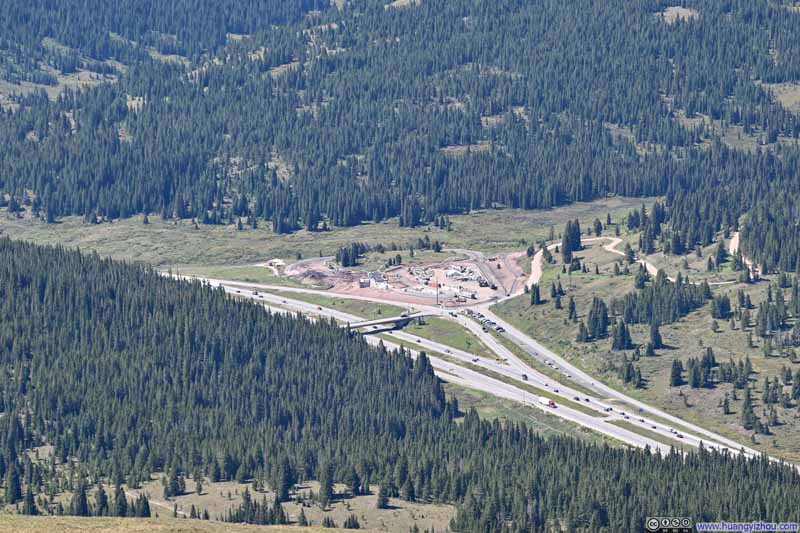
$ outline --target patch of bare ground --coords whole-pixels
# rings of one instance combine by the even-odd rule
[[[283,504],[284,511],[291,523],[297,523],[301,509],[312,526],[319,526],[325,518],[330,518],[340,527],[351,514],[356,516],[362,529],[406,533],[416,523],[421,530],[433,528],[444,531],[455,511],[454,506],[419,502],[407,502],[392,498],[388,509],[377,509],[377,485],[371,487],[371,494],[351,497],[344,485],[336,484],[334,488],[335,500],[325,509],[313,501],[312,494],[319,494],[319,483],[315,481],[303,481],[296,486],[291,501]],[[171,516],[173,505],[177,505],[178,514],[184,513],[189,514],[192,506],[196,509],[207,510],[212,519],[226,514],[228,510],[240,506],[246,490],[254,500],[261,501],[264,497],[271,504],[274,499],[274,492],[267,490],[255,490],[251,483],[244,484],[231,481],[211,482],[205,478],[201,493],[197,494],[195,481],[186,479],[186,493],[166,501],[162,499],[163,490],[160,479],[153,479],[139,489],[150,495],[152,509],[158,511],[160,515]]]
[[[57,81],[57,85],[42,85],[24,81],[18,84],[0,80],[0,95],[4,96],[3,101],[7,101],[7,97],[14,95],[24,95],[29,94],[38,90],[44,90],[50,99],[54,100],[67,88],[86,88],[95,86],[105,83],[115,82],[117,79],[116,75],[102,74],[83,69],[78,69],[74,72],[69,74],[64,74],[50,67],[42,65],[41,70],[50,74],[56,77]]]
[[[800,13],[800,2],[795,1],[792,5],[787,5],[785,4],[780,7],[782,7],[787,10],[796,13]]]
[[[492,144],[488,141],[481,141],[477,143],[466,145],[452,145],[441,148],[440,151],[446,155],[451,156],[463,156],[472,153],[489,152],[492,148]]]
[[[752,126],[748,133],[743,126],[736,124],[725,124],[720,120],[713,119],[709,116],[698,113],[691,117],[687,116],[685,110],[677,109],[673,111],[674,119],[687,129],[692,130],[702,129],[706,134],[701,136],[703,140],[698,144],[702,147],[709,147],[712,143],[712,136],[718,136],[721,142],[731,147],[752,152],[761,146],[790,145],[796,143],[795,139],[785,135],[780,135],[770,143],[766,132],[756,125]]]
[[[143,97],[139,96],[126,95],[126,105],[129,111],[139,111],[145,106],[145,101]]]
[[[390,3],[384,6],[385,9],[396,8],[400,8],[412,6],[416,6],[421,4],[422,0],[395,0]]]
[[[679,20],[682,21],[687,21],[700,15],[696,10],[689,8],[678,6],[669,6],[658,15],[668,24],[673,24]]]
[[[147,51],[151,58],[158,61],[166,63],[171,63],[180,64],[186,67],[191,65],[189,59],[184,56],[179,55],[175,54],[163,54],[156,50],[151,48],[147,50]]]
[[[301,62],[297,61],[292,61],[292,62],[276,66],[269,70],[269,74],[273,77],[277,77],[282,75],[290,71],[299,67]]]
[[[655,143],[637,142],[636,136],[632,129],[629,127],[612,123],[604,123],[604,127],[610,132],[615,141],[620,141],[627,142],[633,145],[639,155],[642,156],[654,153],[661,153],[665,148],[663,145]]]
[[[795,113],[800,113],[800,82],[788,82],[784,83],[765,83],[759,84],[764,88],[769,91],[782,106],[788,110]],[[797,11],[800,12],[800,6],[796,6]]]

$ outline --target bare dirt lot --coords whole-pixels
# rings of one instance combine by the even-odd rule
[[[481,254],[471,253],[469,257],[450,254],[430,254],[423,259],[375,270],[344,269],[335,263],[332,258],[321,258],[302,261],[287,266],[284,273],[295,281],[325,287],[336,293],[349,294],[419,305],[434,305],[441,304],[451,307],[488,301],[516,288],[524,277],[524,273],[517,262],[523,251],[484,258]]]

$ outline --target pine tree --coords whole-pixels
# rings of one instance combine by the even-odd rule
[[[676,359],[672,363],[671,369],[670,386],[676,387],[677,386],[681,386],[683,383],[683,376],[682,378],[683,367],[680,361]]]
[[[35,502],[34,497],[31,486],[28,484],[25,494],[23,506],[21,511],[23,515],[28,515],[33,516],[39,514],[39,512]]]
[[[627,350],[632,348],[632,343],[630,335],[625,323],[624,320],[619,320],[614,329],[612,341],[612,350]]]
[[[103,485],[101,481],[98,485],[98,489],[95,495],[95,516],[106,516],[109,514],[108,503],[108,498]]]
[[[606,304],[599,297],[594,297],[592,303],[588,317],[587,327],[591,338],[596,339],[606,338],[608,334],[608,310]]]
[[[744,429],[751,430],[755,427],[756,419],[753,409],[752,400],[749,387],[745,389],[744,398],[742,407],[741,422]]]
[[[389,499],[385,485],[381,484],[378,492],[376,505],[378,509],[387,509],[389,506]]]
[[[650,357],[654,357],[656,354],[652,342],[648,342],[646,345],[645,356]]]
[[[357,518],[354,514],[350,514],[343,524],[343,529],[360,529],[360,525]]]
[[[579,342],[584,343],[589,342],[589,333],[583,321],[579,322],[578,330],[576,339],[578,343]]]
[[[333,478],[333,465],[329,463],[322,467],[320,481],[319,500],[322,507],[326,508],[332,500],[334,495]]]
[[[659,329],[658,324],[654,321],[650,326],[650,342],[652,345],[653,349],[661,349],[664,347],[662,338]]]
[[[14,504],[22,498],[21,484],[19,474],[17,470],[17,466],[16,461],[11,460],[6,473],[4,501],[8,504]]]
[[[530,292],[531,296],[531,305],[541,305],[542,301],[540,294],[540,289],[538,284],[533,284]]]
[[[127,516],[128,507],[128,503],[125,494],[123,490],[119,484],[115,485],[114,502],[114,508],[113,515],[119,517],[123,517]]]
[[[89,516],[89,507],[88,503],[85,482],[82,480],[79,481],[71,499],[70,510],[70,515],[75,516],[83,516],[81,517]]]

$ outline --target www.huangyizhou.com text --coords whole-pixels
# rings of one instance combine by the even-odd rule
[[[795,532],[800,531],[800,525],[795,522],[782,522],[778,523],[772,522],[762,522],[758,521],[750,522],[723,522],[699,522],[695,525],[697,532]]]

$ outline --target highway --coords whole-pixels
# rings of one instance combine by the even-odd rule
[[[609,422],[613,417],[604,418],[586,413],[559,403],[557,408],[548,407],[538,402],[538,395],[522,388],[436,356],[437,352],[477,367],[483,367],[496,373],[517,379],[520,383],[524,383],[520,374],[513,372],[505,365],[432,341],[401,332],[385,332],[385,334],[417,346],[417,350],[407,349],[414,358],[421,350],[426,352],[437,375],[445,381],[481,391],[535,408],[606,435],[632,446],[656,449],[668,454],[670,447],[660,442]],[[332,318],[345,324],[359,321],[361,317],[288,298],[278,295],[212,283],[213,286],[222,286],[228,294],[257,300],[272,312],[279,313],[299,312],[311,318]],[[365,335],[366,342],[376,346],[382,344],[388,349],[399,349],[401,344],[377,337]]]
[[[657,411],[595,381],[556,356],[550,358],[561,367],[565,380],[571,380],[596,393],[592,395],[576,390],[537,371],[501,344],[475,321],[459,313],[450,314],[433,307],[415,306],[429,313],[436,312],[443,318],[457,321],[481,339],[497,356],[496,360],[480,357],[434,341],[399,331],[385,332],[385,334],[429,352],[441,353],[452,359],[475,368],[482,368],[503,379],[499,380],[455,363],[437,359],[438,363],[434,367],[444,380],[480,390],[505,398],[540,407],[529,386],[562,398],[557,409],[551,410],[541,407],[556,415],[632,445],[666,449],[663,443],[609,423],[611,421],[622,421],[676,442],[676,446],[685,443],[692,446],[699,446],[701,442],[708,448],[739,450],[741,445],[697,427],[704,439],[683,431],[681,427],[692,429],[692,425],[675,417],[676,427],[648,418],[648,412],[661,415]],[[345,324],[364,320],[360,317],[294,299],[281,295],[259,292],[265,290],[315,294],[332,296],[324,291],[215,280],[207,280],[211,285],[224,287],[227,292],[243,297],[253,298],[308,315],[333,318]],[[509,339],[535,357],[539,355],[545,364],[548,351],[495,316],[485,304],[474,308],[504,327]],[[644,409],[642,413],[623,413],[618,406],[608,403],[607,398],[613,398]],[[570,409],[562,404],[576,402],[582,402],[583,410]],[[384,300],[346,295],[380,303]],[[377,344],[379,339],[367,336],[369,342]],[[754,450],[745,449],[747,455],[757,454]],[[595,417],[583,411],[595,411]],[[519,383],[513,386],[509,381]]]
[[[358,320],[360,321],[350,323],[350,327],[354,329],[376,326],[394,324],[406,324],[415,319],[424,318],[433,315],[438,315],[438,312],[434,313],[417,312],[393,317],[388,317],[371,320]]]
[[[364,337],[374,345],[381,342],[368,334],[379,332],[431,353],[439,353],[453,361],[437,358],[434,367],[444,380],[538,407],[576,423],[636,446],[649,445],[654,448],[666,448],[660,442],[614,425],[608,421],[624,421],[639,427],[647,434],[655,434],[680,444],[699,446],[702,442],[706,447],[735,452],[741,451],[748,456],[761,455],[757,451],[632,398],[598,381],[494,314],[490,308],[494,303],[522,294],[524,286],[505,297],[460,308],[458,312],[433,306],[414,305],[415,313],[424,316],[438,316],[458,323],[476,336],[496,355],[496,359],[490,359],[456,349],[450,346],[400,331],[377,331],[379,323],[372,324],[360,317],[291,298],[286,294],[305,294],[367,301],[382,304],[398,304],[388,299],[310,289],[206,278],[206,282],[214,286],[222,286],[229,293],[271,304],[307,315],[333,318],[340,322],[372,327]],[[538,371],[498,341],[490,331],[465,313],[479,313],[505,330],[501,334],[532,358],[562,375],[556,380]],[[552,410],[540,405],[531,389],[546,391],[560,400],[559,408]],[[602,247],[611,253],[625,255],[617,247],[624,241],[615,237],[583,238],[584,243],[610,241]],[[531,274],[526,283],[538,283],[542,274],[542,249],[532,257]],[[482,254],[465,250],[456,250],[481,263]],[[644,260],[638,260],[653,276],[659,271],[656,267]],[[732,253],[738,244],[738,233],[732,237],[729,247]],[[567,405],[582,402],[580,411],[562,405],[566,401]],[[581,389],[570,388],[569,383],[577,384]],[[558,244],[552,244],[547,247],[553,250]],[[491,375],[480,374],[481,368]],[[282,293],[276,295],[262,291]]]
[[[616,439],[629,445],[668,451],[670,442],[680,449],[683,444],[696,447],[701,445],[734,454],[741,453],[749,457],[761,456],[760,452],[639,401],[598,381],[494,314],[490,308],[494,304],[524,293],[524,283],[514,283],[511,294],[451,310],[429,305],[413,305],[414,312],[426,316],[436,316],[456,322],[476,336],[496,355],[495,359],[478,356],[441,343],[399,331],[378,330],[379,324],[369,324],[364,336],[367,342],[396,350],[400,345],[369,334],[378,332],[428,353],[435,372],[443,380],[531,406]],[[330,298],[360,300],[381,304],[399,305],[395,300],[312,289],[207,278],[178,276],[185,279],[198,279],[241,297],[256,299],[275,312],[296,312],[312,317],[333,318],[344,325],[366,322],[364,318],[292,298],[291,294],[306,294]],[[500,334],[536,361],[561,374],[557,380],[540,372],[498,341],[488,329],[504,328]],[[531,272],[525,284],[538,283],[541,278],[543,253],[541,249],[532,257]],[[610,241],[602,247],[609,252],[623,256],[624,252],[616,248],[624,241],[615,237],[583,238],[584,243]],[[550,408],[538,402],[539,390],[556,399],[558,407]],[[459,250],[481,265],[484,257],[481,253]],[[657,274],[658,268],[643,259],[636,259],[653,275]],[[732,254],[738,247],[739,234],[735,232],[728,246]],[[476,313],[493,322],[485,328],[474,319]],[[638,428],[634,431],[615,424],[622,423]],[[495,279],[489,267],[484,274],[489,279]],[[554,249],[558,244],[550,244],[547,248]]]

